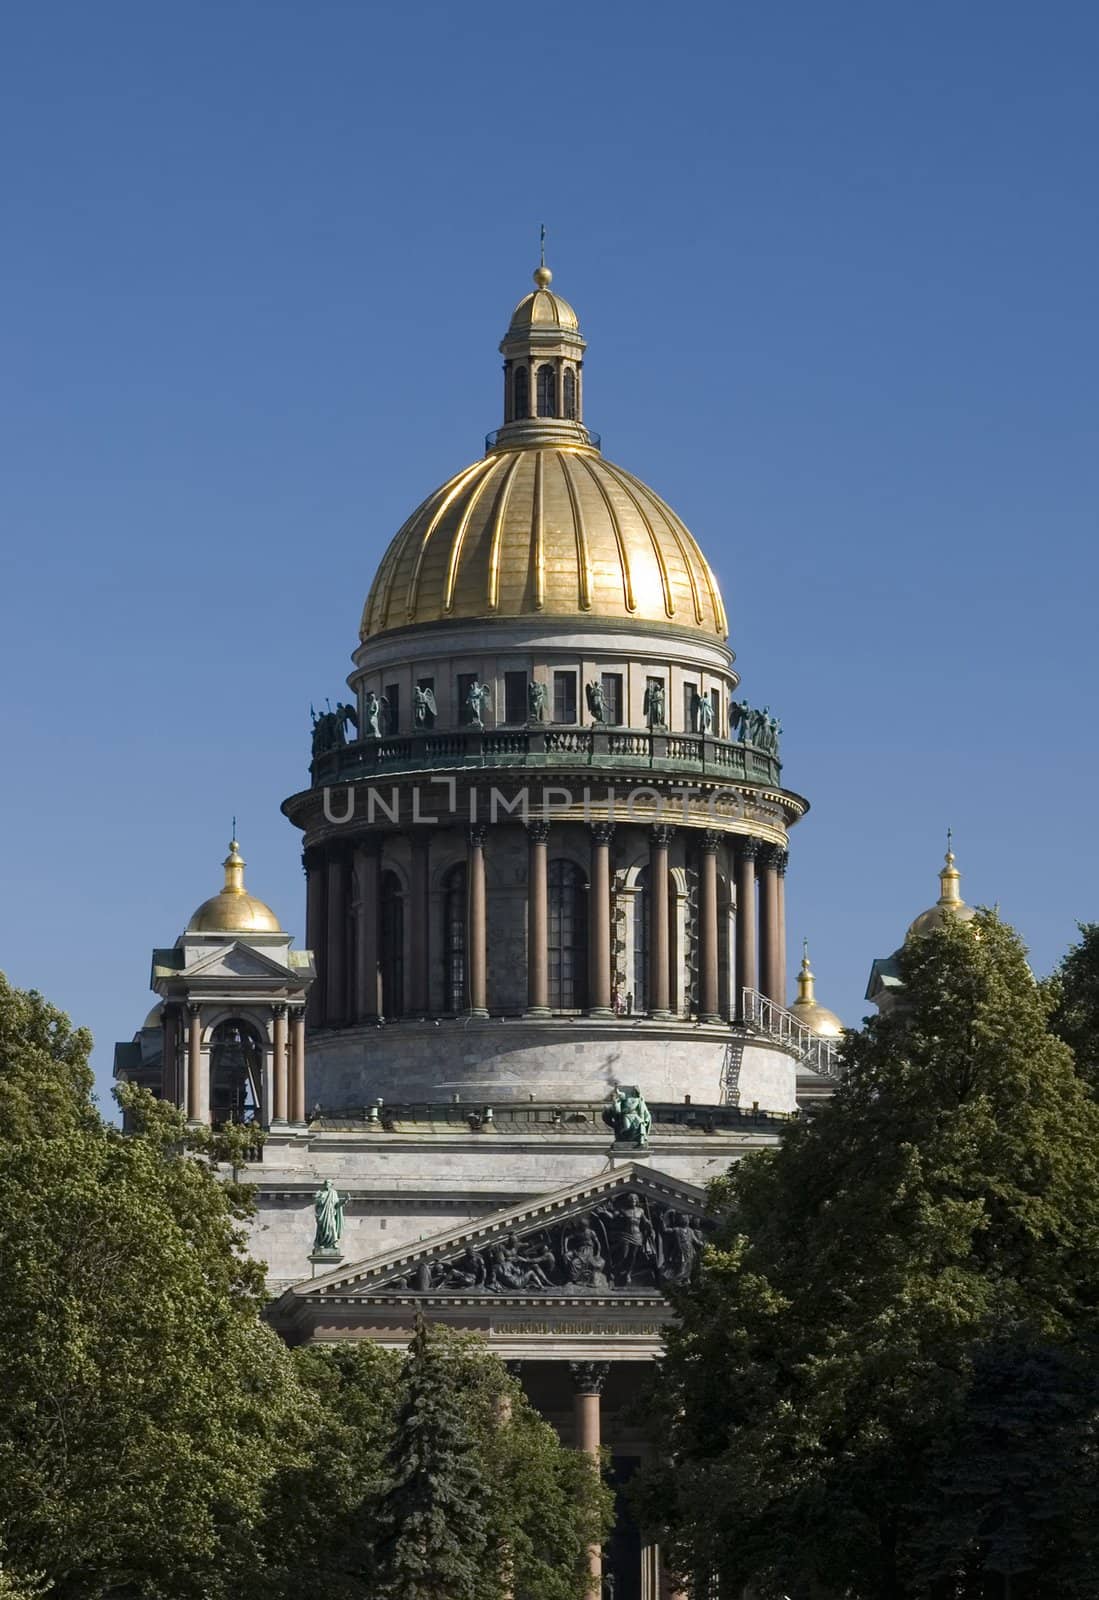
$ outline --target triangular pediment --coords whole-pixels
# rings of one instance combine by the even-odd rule
[[[300,981],[299,976],[282,963],[242,942],[235,941],[205,952],[194,961],[184,967],[179,976],[186,981],[225,978],[283,983]]]
[[[687,1280],[713,1222],[705,1213],[703,1190],[635,1162],[611,1172],[447,1231],[410,1249],[408,1245],[294,1287],[288,1295],[346,1300],[418,1296],[447,1299],[559,1299],[660,1296],[664,1288]]]

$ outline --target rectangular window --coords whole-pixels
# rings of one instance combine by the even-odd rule
[[[722,737],[721,701],[721,689],[712,687],[710,694],[712,709],[712,721],[711,732],[714,737],[718,738]]]
[[[477,673],[464,673],[457,676],[458,720],[461,724],[468,724],[471,720],[470,713],[467,704],[467,697],[470,686],[479,679]]]
[[[505,698],[505,721],[509,724],[525,723],[528,719],[528,676],[525,670],[506,671],[504,676]]]
[[[687,732],[696,731],[697,716],[695,706],[697,694],[697,684],[688,682],[683,685],[683,696],[684,712],[683,727]]]
[[[616,726],[622,724],[623,679],[621,674],[603,673],[601,679],[604,708],[604,720],[607,724]]]
[[[554,722],[574,724],[577,720],[577,678],[575,672],[565,671],[558,671],[553,674]]]
[[[393,683],[385,686],[384,697],[387,703],[386,708],[386,731],[391,735],[399,732],[400,724],[400,693],[399,684]]]

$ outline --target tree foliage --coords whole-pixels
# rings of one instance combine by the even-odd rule
[[[1077,1596],[1096,1592],[1099,1557],[1079,1551],[1080,1506],[1065,1472],[1038,1491],[1034,1450],[1083,1461],[1096,1419],[1094,1344],[1099,1296],[1099,1110],[1076,1075],[1069,1050],[1048,1029],[1051,996],[1033,981],[1017,937],[989,914],[970,925],[953,924],[911,941],[899,957],[905,1004],[846,1039],[846,1081],[829,1104],[795,1125],[779,1150],[749,1156],[714,1187],[720,1227],[701,1279],[678,1295],[681,1324],[670,1336],[658,1403],[671,1448],[665,1466],[647,1474],[643,1506],[701,1595],[715,1574],[721,1594],[825,1600],[998,1594],[1012,1559],[1019,1563],[1012,1594]],[[1042,1531],[1057,1525],[1063,1560]],[[995,1443],[1026,1438],[1026,1445],[1004,1454]]]
[[[178,1112],[136,1089],[122,1093],[130,1134],[104,1123],[91,1100],[90,1038],[35,992],[19,992],[0,977],[0,1564],[0,1600],[33,1600],[39,1593],[74,1600],[295,1600],[316,1591],[333,1600],[506,1600],[582,1600],[587,1550],[606,1525],[609,1499],[588,1459],[563,1447],[503,1368],[479,1343],[421,1329],[407,1359],[367,1344],[288,1351],[263,1322],[264,1272],[244,1248],[253,1197],[238,1175],[254,1130],[189,1130]]]
[[[1080,939],[1066,954],[1053,977],[1054,1007],[1051,1018],[1051,1028],[1073,1051],[1077,1070],[1094,1094],[1099,1095],[1099,923],[1079,924]]]
[[[252,1568],[252,1537],[263,1519],[265,1486],[302,1436],[303,1409],[289,1354],[259,1319],[264,1274],[244,1253],[240,1224],[247,1202],[242,1189],[219,1182],[211,1168],[219,1150],[188,1153],[180,1116],[137,1093],[130,1108],[142,1130],[133,1138],[102,1122],[91,1100],[90,1037],[36,994],[16,991],[0,978],[0,1481],[0,1522],[10,1561],[21,1571],[40,1572],[64,1596],[231,1594]]]

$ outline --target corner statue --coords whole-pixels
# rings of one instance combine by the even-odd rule
[[[641,1148],[647,1148],[652,1121],[651,1113],[637,1086],[618,1085],[612,1102],[603,1112],[603,1121],[614,1130],[616,1143],[632,1143]]]
[[[322,1187],[314,1196],[314,1206],[316,1225],[313,1246],[314,1252],[330,1252],[337,1251],[342,1233],[343,1213],[347,1198],[340,1195],[330,1178],[326,1178]]]

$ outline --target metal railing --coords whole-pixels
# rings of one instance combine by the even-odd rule
[[[843,1076],[836,1044],[813,1033],[786,1008],[754,989],[745,987],[741,992],[741,1021],[746,1029],[764,1036],[782,1047],[800,1063],[820,1075],[839,1082]]]
[[[405,734],[361,738],[316,756],[310,767],[315,786],[385,774],[431,770],[579,765],[712,773],[726,779],[781,785],[781,763],[777,756],[742,743],[706,736],[604,725],[576,726],[533,723],[488,729],[418,730]]]

